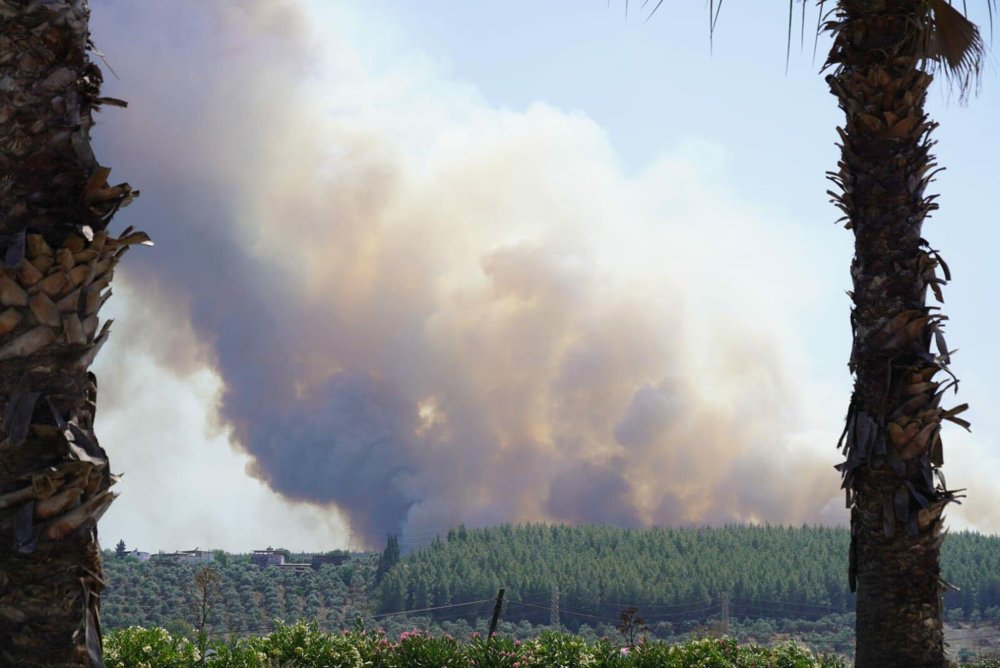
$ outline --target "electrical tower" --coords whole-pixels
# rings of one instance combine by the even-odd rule
[[[558,584],[554,584],[552,589],[550,605],[550,626],[556,629],[561,629],[559,604],[560,596]]]
[[[722,629],[723,633],[728,634],[730,621],[730,603],[729,592],[727,591],[721,593],[721,615]]]

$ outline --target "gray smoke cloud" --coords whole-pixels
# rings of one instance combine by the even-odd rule
[[[426,532],[456,524],[540,520],[647,526],[744,521],[842,522],[832,446],[841,412],[807,384],[791,323],[809,293],[797,249],[777,225],[738,205],[718,184],[723,154],[709,143],[684,143],[634,177],[623,174],[602,130],[588,118],[538,104],[520,112],[492,109],[467,87],[450,82],[419,58],[374,65],[346,38],[294,0],[146,3],[112,0],[94,18],[118,80],[107,90],[132,102],[100,131],[101,156],[144,192],[126,216],[155,236],[156,251],[129,258],[124,276],[130,295],[119,346],[151,349],[159,365],[187,375],[208,367],[222,387],[212,415],[249,460],[246,471],[286,499],[344,512],[361,541],[377,546],[387,531]]]

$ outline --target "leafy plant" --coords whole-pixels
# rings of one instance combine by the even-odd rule
[[[413,631],[402,634],[393,654],[392,665],[397,668],[447,668],[451,666],[459,666],[465,663],[465,653],[454,638],[449,636],[443,637],[433,637],[426,632]]]
[[[150,628],[132,627],[107,634],[104,639],[105,654],[104,658],[107,668],[188,668],[195,665],[202,658],[197,648],[189,639],[173,636],[163,628]]]
[[[289,625],[279,624],[276,630],[265,636],[250,639],[248,646],[259,655],[265,655],[268,660],[284,666],[321,666],[325,668],[363,668],[365,664],[360,651],[350,637],[322,632],[315,623],[300,622]]]

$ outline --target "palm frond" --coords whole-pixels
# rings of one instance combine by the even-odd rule
[[[803,0],[802,5],[800,28],[800,51],[804,48],[805,26],[806,11],[805,8],[805,3]]]
[[[786,38],[786,57],[785,74],[787,75],[789,67],[792,29],[794,9],[794,0],[789,0],[787,33]]]
[[[987,4],[987,10],[989,15],[990,37],[990,41],[992,45],[993,39],[993,16],[994,0],[988,0],[986,4]]]
[[[710,26],[710,52],[712,51],[714,46],[713,42],[714,34],[716,27],[723,0],[718,0],[718,4],[714,6],[714,0],[710,0],[709,8]]]
[[[948,80],[958,88],[961,100],[966,99],[970,91],[979,87],[983,64],[986,58],[987,48],[983,41],[978,27],[962,13],[945,0],[930,0],[929,5],[933,13],[927,43],[925,47],[926,55],[932,67],[940,67]],[[987,0],[987,5],[990,15],[990,23],[992,31],[992,11],[995,0]]]
[[[823,10],[826,0],[818,0],[818,6],[816,30],[815,30],[813,51],[812,58],[814,64],[817,52],[819,35],[822,31]]]
[[[713,39],[723,0],[708,0],[708,4],[710,49],[711,51],[713,44]],[[651,9],[644,20],[644,22],[648,22],[662,5],[665,0],[657,0],[656,4]],[[645,9],[653,0],[643,0],[640,9]],[[625,3],[627,13],[628,0]]]

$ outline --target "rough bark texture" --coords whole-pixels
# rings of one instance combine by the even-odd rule
[[[108,186],[108,169],[99,167],[88,142],[93,112],[102,104],[123,104],[100,96],[101,73],[89,59],[88,6],[85,0],[0,0],[0,404],[3,440],[0,444],[0,666],[102,666],[99,597],[103,586],[96,522],[114,499],[107,457],[93,433],[97,379],[87,370],[108,334],[109,323],[99,328],[97,312],[110,293],[107,288],[120,255],[129,244],[149,241],[141,232],[110,239],[105,229],[113,213],[136,194],[126,185]]]
[[[941,330],[944,316],[925,302],[928,286],[941,302],[940,286],[948,279],[946,265],[922,237],[922,222],[937,205],[924,191],[934,172],[929,135],[935,124],[928,120],[923,105],[932,77],[922,62],[931,21],[927,3],[922,0],[840,0],[837,17],[828,25],[835,39],[828,63],[836,67],[827,80],[845,115],[839,171],[829,174],[841,192],[831,193],[855,236],[852,325],[854,340],[850,363],[856,381],[842,441],[847,460],[841,465],[851,516],[852,541],[849,578],[857,594],[857,668],[945,667],[939,554],[942,541],[942,510],[955,494],[946,490],[938,468],[943,464],[940,430],[942,418],[965,424],[957,415],[965,406],[946,411],[938,407],[943,393],[951,386],[948,355]]]

